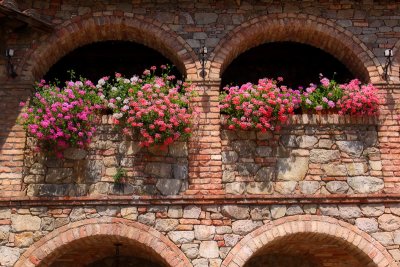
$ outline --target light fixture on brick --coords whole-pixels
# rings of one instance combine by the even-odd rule
[[[6,49],[7,65],[7,72],[8,76],[13,78],[17,77],[17,73],[16,73],[14,65],[12,64],[12,60],[11,60],[14,55],[14,50],[12,49]]]
[[[199,55],[201,64],[201,68],[202,68],[200,72],[200,76],[204,79],[206,77],[207,73],[205,70],[205,65],[207,58],[208,49],[207,48],[203,43],[201,47],[199,50]]]
[[[384,51],[384,55],[386,59],[386,63],[383,70],[384,70],[384,74],[383,74],[385,81],[388,81],[389,79],[389,74],[388,76],[389,69],[391,69],[392,60],[393,54],[393,49],[387,49]]]

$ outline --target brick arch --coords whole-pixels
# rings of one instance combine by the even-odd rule
[[[25,60],[19,64],[19,73],[24,73],[29,76],[28,79],[39,79],[47,72],[52,65],[69,52],[81,46],[99,41],[116,40],[120,40],[136,42],[147,46],[156,50],[173,62],[173,63],[183,75],[190,76],[196,75],[196,62],[197,58],[194,52],[182,37],[179,36],[167,26],[157,21],[140,16],[128,17],[130,16],[97,15],[95,16],[86,15],[83,17],[75,17],[56,28],[52,34],[44,36],[34,44],[25,56]]]
[[[276,220],[264,225],[245,236],[229,253],[220,267],[243,267],[249,259],[264,249],[278,240],[285,238],[293,241],[293,237],[297,235],[301,238],[307,234],[315,238],[322,235],[322,240],[328,244],[330,239],[334,239],[345,247],[342,247],[352,253],[353,253],[368,259],[370,263],[368,266],[387,267],[396,267],[397,265],[392,257],[383,246],[369,235],[350,224],[330,217],[313,215],[300,215],[287,217]]]
[[[252,48],[267,42],[292,41],[311,45],[321,49],[335,57],[349,68],[352,73],[362,80],[376,82],[381,80],[382,67],[369,49],[355,36],[349,31],[329,20],[310,15],[300,14],[284,14],[279,14],[267,15],[255,18],[240,25],[224,37],[219,43],[210,56],[210,77],[218,78],[235,58],[242,53]]]
[[[85,251],[84,248],[94,244],[102,244],[106,240],[121,241],[126,244],[139,247],[153,259],[158,259],[167,266],[178,267],[188,267],[192,266],[190,262],[179,248],[175,244],[162,234],[149,226],[140,223],[118,218],[104,218],[100,219],[88,219],[69,224],[54,230],[29,247],[16,263],[14,267],[39,266],[48,266],[59,257],[69,251],[75,249],[75,251]]]

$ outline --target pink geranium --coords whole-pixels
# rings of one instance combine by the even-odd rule
[[[28,134],[39,139],[38,148],[43,151],[53,153],[57,156],[62,155],[62,151],[69,147],[85,147],[89,142],[95,130],[95,112],[103,107],[100,97],[103,93],[94,86],[92,82],[86,80],[80,81],[70,81],[66,82],[64,87],[59,87],[53,84],[48,84],[43,80],[35,86],[36,92],[30,101],[29,106],[21,116],[20,122],[27,130]],[[24,106],[28,103],[22,102],[20,106]]]
[[[160,77],[155,74],[157,67],[153,66],[149,70],[145,70],[140,80],[137,76],[127,79],[121,76],[116,76],[103,84],[96,85],[109,93],[105,104],[113,110],[114,125],[122,127],[124,135],[132,135],[136,133],[140,134],[142,138],[141,143],[142,146],[152,146],[156,145],[167,146],[175,141],[179,139],[188,137],[192,131],[192,124],[194,112],[189,106],[189,102],[194,93],[193,86],[187,83],[175,82],[175,77],[169,74],[169,68],[165,66],[161,67],[162,73]]]

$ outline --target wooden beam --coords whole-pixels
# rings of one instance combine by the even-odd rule
[[[53,30],[53,28],[52,24],[38,18],[33,17],[26,14],[17,10],[4,5],[0,5],[0,17],[5,16],[6,18],[6,22],[3,20],[2,24],[8,24],[6,25],[13,29],[26,25],[30,26],[35,29],[46,32],[49,32]]]

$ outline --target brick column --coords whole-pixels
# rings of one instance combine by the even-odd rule
[[[19,83],[11,81],[2,84],[0,91],[0,99],[2,100],[0,103],[0,158],[0,196],[3,197],[18,196],[24,193],[21,191],[22,187],[24,150],[26,139],[26,134],[22,126],[18,124],[17,119],[20,113],[19,102],[27,99],[30,94],[30,89],[32,85]]]
[[[220,79],[216,80],[200,80],[192,81],[196,86],[198,94],[193,101],[193,105],[198,109],[197,127],[194,131],[194,133],[189,142],[189,189],[184,193],[189,195],[198,194],[223,194],[222,181],[221,141],[220,136],[220,112],[218,107],[219,101],[219,97]]]
[[[399,178],[400,172],[400,128],[399,124],[400,110],[399,102],[400,96],[400,84],[381,84],[376,86],[379,88],[382,101],[380,111],[378,130],[379,143],[382,162],[382,172],[385,184],[384,191],[386,193],[398,193],[400,190],[400,182]]]

